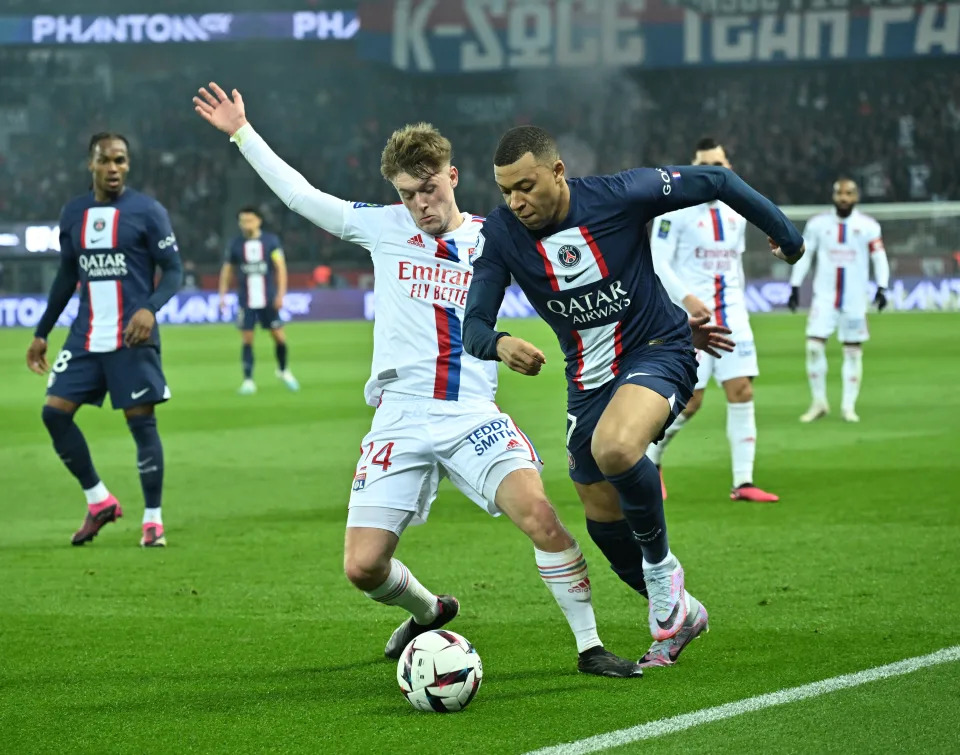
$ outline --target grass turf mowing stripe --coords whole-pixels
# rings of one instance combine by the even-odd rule
[[[908,674],[924,668],[960,660],[960,644],[922,656],[905,659],[898,662],[745,699],[730,703],[606,733],[576,741],[543,748],[527,753],[527,755],[583,755],[671,734],[705,724],[730,718],[760,710],[816,697],[892,677]]]

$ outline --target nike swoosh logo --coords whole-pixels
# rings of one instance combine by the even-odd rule
[[[585,274],[586,270],[576,274],[564,277],[565,282],[571,283],[581,276]]]
[[[657,623],[660,628],[665,630],[670,628],[675,621],[679,611],[679,600],[665,623],[657,618]]]
[[[131,393],[131,399],[137,399],[149,392],[151,388],[147,388],[140,391]]]
[[[137,462],[138,467],[142,467],[150,463],[154,459],[151,457],[147,457],[149,458]]]
[[[624,379],[629,379],[633,377],[642,376],[650,376],[650,374],[649,373],[641,372],[635,372],[627,375]]]
[[[91,244],[96,244],[102,241],[104,237],[100,237],[95,239],[93,238],[89,239]]]

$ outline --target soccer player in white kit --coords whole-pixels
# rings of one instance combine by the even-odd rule
[[[741,256],[745,250],[746,220],[721,201],[717,201],[666,213],[652,223],[651,249],[656,273],[672,299],[694,317],[709,316],[718,325],[731,328],[736,350],[720,359],[701,351],[697,351],[698,369],[694,394],[684,410],[666,431],[663,440],[648,447],[647,455],[660,469],[662,457],[670,441],[696,413],[702,404],[705,389],[711,377],[723,388],[727,399],[727,435],[731,451],[733,484],[730,499],[760,502],[777,502],[779,497],[754,485],[754,465],[757,435],[752,381],[759,373],[755,343],[744,298],[744,278]],[[731,167],[724,147],[706,137],[697,143],[693,164]],[[661,469],[661,483],[665,499],[666,490]]]
[[[542,463],[527,436],[493,403],[497,382],[497,365],[470,357],[462,348],[461,326],[472,269],[471,256],[483,218],[459,212],[454,195],[458,178],[449,141],[429,124],[410,125],[393,133],[382,154],[381,171],[396,189],[403,203],[389,207],[344,201],[318,190],[273,152],[247,121],[241,96],[235,89],[230,97],[213,82],[194,99],[196,112],[236,142],[245,158],[288,207],[338,237],[361,245],[371,253],[375,272],[375,308],[373,371],[365,387],[366,402],[378,408],[369,433],[364,437],[352,487],[346,529],[344,567],[347,578],[373,600],[405,609],[410,615],[391,636],[384,651],[387,658],[399,658],[406,645],[418,634],[447,625],[460,611],[456,598],[428,591],[393,554],[406,526],[425,522],[442,476],[447,476],[468,497],[491,515],[505,514],[533,541],[538,571],[566,617],[577,641],[579,671],[602,676],[641,677],[641,666],[607,651],[598,637],[586,560],[546,497],[539,474]]]
[[[809,219],[803,233],[808,253],[793,269],[790,281],[792,289],[788,305],[795,312],[799,302],[799,289],[815,258],[817,268],[813,283],[813,297],[807,324],[806,368],[812,395],[811,407],[799,419],[805,423],[813,422],[829,413],[826,389],[827,360],[825,348],[827,339],[836,330],[843,347],[841,417],[848,422],[860,422],[855,408],[862,381],[862,344],[869,339],[866,314],[869,300],[869,268],[872,261],[877,290],[873,300],[880,312],[885,308],[890,271],[879,222],[855,208],[859,198],[858,186],[852,179],[841,177],[833,185],[834,212],[824,212]]]

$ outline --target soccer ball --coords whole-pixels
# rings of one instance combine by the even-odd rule
[[[419,711],[443,713],[456,712],[465,708],[474,697],[480,686],[482,678],[482,664],[479,656],[471,643],[459,634],[446,630],[433,630],[417,636],[405,647],[398,664],[397,677],[400,688],[407,700]]]

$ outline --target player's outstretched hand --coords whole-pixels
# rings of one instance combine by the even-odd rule
[[[885,289],[878,287],[874,300],[874,304],[877,306],[878,312],[882,312],[886,307],[888,302],[885,293]]]
[[[212,93],[205,87],[199,88],[199,96],[192,97],[196,112],[208,122],[218,129],[231,136],[247,122],[243,100],[238,90],[234,89],[229,97],[220,86],[214,82],[210,82],[209,86]]]
[[[135,312],[123,333],[125,345],[129,347],[140,345],[148,339],[152,331],[155,324],[155,315],[148,309],[143,308]]]
[[[497,340],[497,353],[503,363],[507,365],[510,369],[525,375],[535,376],[539,373],[546,360],[543,352],[531,344],[521,339],[509,336],[505,336]]]
[[[722,358],[722,352],[732,352],[735,347],[735,342],[725,336],[731,335],[732,331],[725,327],[717,325],[709,325],[710,315],[689,318],[689,323],[692,333],[694,347],[716,358]]]
[[[791,312],[795,313],[799,305],[799,286],[793,286],[787,302],[787,305]]]
[[[768,237],[768,241],[773,255],[777,258],[788,263],[788,264],[793,265],[801,259],[805,251],[805,244],[802,244],[798,252],[792,256],[787,256],[773,239]]]
[[[47,342],[44,338],[35,337],[29,346],[26,357],[27,365],[30,370],[36,374],[43,375],[48,371],[49,367],[46,357],[47,346]]]

